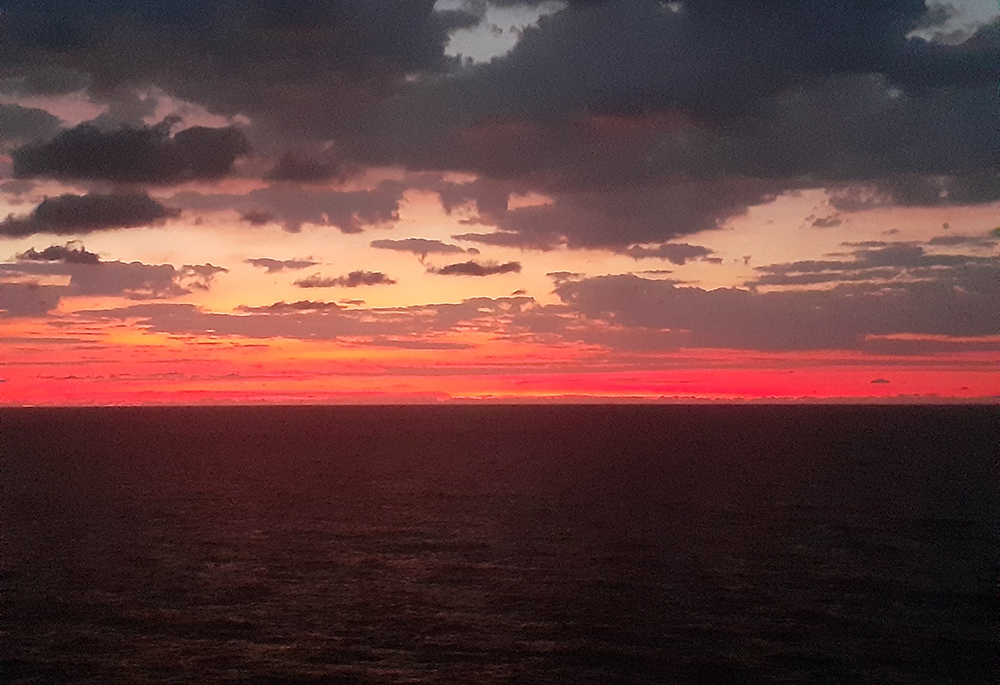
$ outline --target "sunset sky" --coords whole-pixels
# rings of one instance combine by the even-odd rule
[[[0,12],[0,377],[0,405],[244,402],[377,402],[593,400],[997,400],[1000,389],[1000,41],[996,0],[680,0],[430,0],[278,1],[112,0],[96,1],[10,0]]]

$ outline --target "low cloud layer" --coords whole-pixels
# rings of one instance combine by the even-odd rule
[[[135,300],[151,300],[175,298],[196,292],[209,290],[215,278],[229,270],[212,264],[186,265],[178,268],[168,264],[152,265],[139,262],[101,261],[81,247],[56,245],[40,250],[32,248],[18,256],[19,262],[0,264],[0,315],[7,317],[18,316],[42,316],[56,309],[62,298],[79,296],[120,297]],[[69,279],[65,284],[52,284],[44,281]]]

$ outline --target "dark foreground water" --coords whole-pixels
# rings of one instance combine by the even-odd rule
[[[995,683],[998,673],[997,407],[453,406],[448,407],[35,409],[1,410],[0,681],[7,683],[868,683]]]

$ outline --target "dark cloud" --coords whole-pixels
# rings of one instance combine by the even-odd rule
[[[268,258],[255,258],[244,260],[248,263],[256,267],[265,269],[267,273],[275,273],[287,270],[297,270],[306,268],[316,265],[317,262],[310,260],[290,259],[292,260],[279,260]]]
[[[28,141],[41,138],[46,138],[56,134],[60,130],[61,120],[41,109],[22,107],[15,104],[0,104],[0,142],[13,141]]]
[[[550,251],[566,243],[566,237],[560,234],[538,232],[531,234],[512,231],[496,231],[491,233],[468,233],[453,235],[452,238],[459,241],[466,241],[495,246],[511,247],[528,250]]]
[[[508,273],[516,273],[521,271],[521,264],[515,261],[504,263],[491,263],[493,262],[481,263],[471,260],[466,262],[451,264],[440,268],[430,269],[431,272],[443,275],[486,276]]]
[[[487,298],[479,297],[452,304],[437,304],[381,309],[353,309],[339,308],[322,303],[310,303],[297,311],[297,304],[277,303],[260,308],[245,306],[240,308],[241,314],[219,314],[206,312],[194,305],[161,303],[134,305],[128,307],[80,312],[80,317],[103,320],[138,319],[137,324],[147,329],[164,333],[230,335],[258,338],[281,337],[315,340],[326,340],[349,336],[356,345],[359,337],[367,336],[372,340],[402,340],[408,345],[420,341],[434,340],[435,335],[460,329],[466,331],[472,329],[499,334],[522,325],[514,322],[528,316],[536,306],[530,297]]]
[[[538,243],[551,246],[563,243],[572,248],[603,248],[622,251],[630,245],[662,241],[720,227],[725,220],[744,213],[749,206],[774,200],[773,184],[745,179],[719,179],[710,182],[679,179],[673,179],[653,186],[598,191],[554,193],[553,204],[523,207],[507,211],[497,219],[497,226],[504,232],[517,234],[519,238],[498,234],[491,237],[501,243],[531,245]]]
[[[652,258],[665,259],[677,265],[683,265],[686,261],[708,257],[713,251],[702,246],[691,245],[686,243],[665,243],[652,247],[638,245],[629,247],[624,253],[635,259],[641,259]]]
[[[657,0],[573,3],[529,28],[509,55],[476,66],[462,65],[443,53],[450,31],[482,22],[486,5],[474,2],[459,11],[437,12],[434,0],[282,4],[266,0],[235,11],[229,3],[130,3],[127,10],[117,2],[50,8],[19,0],[5,6],[8,78],[37,80],[44,69],[75,75],[93,98],[124,111],[115,117],[134,119],[139,104],[125,105],[129,93],[154,86],[222,115],[250,117],[250,132],[273,150],[336,150],[336,162],[321,154],[291,153],[276,160],[271,179],[311,183],[340,177],[342,170],[374,165],[479,174],[474,183],[439,184],[444,208],[475,206],[477,223],[497,230],[465,234],[465,240],[535,249],[596,247],[620,252],[633,245],[664,242],[713,228],[782,192],[808,187],[833,187],[838,212],[885,205],[973,204],[1000,200],[995,165],[1000,153],[1000,111],[996,106],[996,30],[988,26],[958,45],[909,37],[914,29],[939,26],[946,17],[922,0],[833,0],[825,2],[689,0],[677,11]],[[144,166],[127,155],[101,167],[88,154],[83,161],[55,160],[54,152],[100,138],[153,148],[177,147],[184,131],[168,138],[162,127],[105,133],[94,127],[66,131],[45,147],[47,158],[14,164],[74,177],[166,183],[225,174],[246,143],[230,129],[201,129],[205,142],[190,146],[215,163]],[[401,189],[384,187],[366,194],[294,194],[296,188],[266,189],[267,202],[243,200],[242,212],[265,207],[294,231],[305,223],[334,224],[345,233],[396,220]],[[510,193],[532,190],[550,195],[552,206],[509,209]]]
[[[180,287],[189,292],[196,291],[208,291],[216,275],[223,273],[228,273],[228,269],[210,264],[204,264],[202,265],[185,265],[179,270],[175,280]]]
[[[825,217],[817,217],[811,220],[811,226],[818,228],[826,228],[840,226],[844,221],[836,215]]]
[[[253,209],[240,212],[240,220],[255,226],[262,226],[275,221],[275,216],[271,212],[262,210],[251,210]]]
[[[237,309],[244,312],[249,313],[282,314],[299,314],[305,312],[311,312],[334,311],[342,309],[338,304],[331,302],[301,300],[290,303],[283,301],[276,302],[270,305],[262,306],[258,306],[240,305]]]
[[[319,161],[301,153],[286,153],[281,157],[272,170],[265,175],[266,180],[287,181],[307,183],[321,183],[337,178],[342,172],[335,163]]]
[[[215,180],[227,175],[236,159],[250,150],[243,132],[233,128],[209,128],[197,126],[185,129],[171,135],[170,129],[179,122],[176,118],[168,118],[156,126],[139,128],[129,127],[108,131],[86,123],[64,131],[48,142],[28,144],[13,151],[14,173],[17,178],[44,177],[67,180],[97,180],[121,183],[168,185],[194,180]]]
[[[303,288],[353,287],[379,285],[395,285],[397,281],[380,272],[373,272],[358,270],[351,272],[345,276],[333,277],[324,277],[317,273],[306,278],[294,281],[294,285]]]
[[[83,196],[67,194],[52,198],[47,198],[26,217],[9,216],[0,223],[0,235],[14,237],[31,235],[36,233],[69,234],[82,234],[98,231],[151,225],[180,215],[180,210],[164,206],[147,195],[124,195],[91,193]]]
[[[69,263],[88,264],[97,264],[100,260],[99,255],[87,251],[82,244],[70,242],[65,245],[52,245],[40,251],[30,248],[26,251],[16,255],[17,260],[46,262],[55,261],[61,261]]]
[[[43,285],[33,282],[6,282],[2,280],[3,274],[0,270],[0,317],[31,317],[42,316],[53,310],[58,306],[64,287],[52,285]]]
[[[913,243],[890,243],[883,246],[876,241],[874,247],[867,247],[854,251],[850,260],[816,260],[777,264],[754,268],[760,275],[748,285],[780,286],[821,284],[825,283],[866,282],[874,284],[893,284],[919,282],[930,282],[972,292],[990,292],[989,280],[1000,276],[1000,257],[987,257],[968,255],[934,254],[926,252],[923,246]]]
[[[90,75],[89,91],[100,95],[156,85],[184,100],[200,103],[211,111],[246,115],[280,135],[352,129],[388,93],[411,73],[444,71],[456,61],[443,55],[450,31],[478,23],[476,14],[462,11],[434,12],[435,0],[381,0],[377,2],[323,2],[319,0],[291,3],[268,0],[237,5],[227,2],[163,2],[144,0],[45,7],[28,0],[5,3],[5,65],[27,71],[58,64]]]
[[[83,90],[90,82],[89,77],[84,73],[75,70],[49,67],[43,67],[36,70],[29,70],[18,75],[0,79],[0,93],[19,96],[52,96],[63,95]]]
[[[956,336],[993,336],[1000,325],[1000,273],[994,265],[991,284],[981,279],[977,290],[956,290],[948,280],[899,283],[893,288],[846,284],[831,289],[815,290],[759,291],[727,287],[710,291],[631,276],[608,276],[559,283],[555,291],[566,304],[591,320],[636,330],[653,329],[670,332],[670,346],[776,350],[813,349],[864,349],[871,337],[898,334],[922,334]]]
[[[398,240],[384,239],[372,241],[369,245],[374,248],[408,252],[422,256],[434,253],[445,254],[466,252],[461,247],[440,241],[421,238],[407,238]]]
[[[12,195],[22,195],[31,191],[35,188],[36,184],[29,181],[17,180],[5,181],[7,182],[0,183],[0,192]]]
[[[392,337],[384,336],[377,336],[361,344],[368,346],[387,347],[405,349],[428,350],[450,350],[473,349],[474,345],[452,342],[415,339],[401,339],[397,336]]]
[[[1000,232],[991,232],[991,233],[976,235],[962,235],[958,234],[950,235],[944,235],[932,237],[927,243],[932,246],[960,246],[988,248],[997,246],[1000,241]]]
[[[289,232],[299,232],[305,223],[336,226],[343,233],[359,233],[367,227],[383,225],[398,221],[400,204],[407,185],[396,181],[384,181],[371,190],[358,190],[346,191],[299,187],[282,185],[256,189],[244,195],[224,194],[206,194],[189,191],[177,193],[171,198],[172,202],[186,208],[197,210],[237,209],[247,221],[247,217],[266,223],[271,220],[280,220]]]
[[[138,262],[73,260],[63,258],[58,261],[52,260],[25,259],[15,263],[0,264],[0,298],[4,303],[0,308],[6,310],[8,316],[38,316],[55,309],[62,297],[83,296],[123,297],[135,300],[163,299],[182,296],[197,291],[209,290],[215,277],[228,270],[210,264],[188,265],[177,268],[169,264],[151,265]],[[69,276],[67,285],[36,285],[31,280]]]

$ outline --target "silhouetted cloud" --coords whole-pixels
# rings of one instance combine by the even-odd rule
[[[452,264],[439,268],[428,269],[433,273],[444,275],[485,276],[500,274],[521,272],[521,264],[515,261],[504,263],[492,263],[494,262],[481,263],[472,260],[465,262]]]
[[[855,282],[887,283],[930,282],[972,291],[981,291],[992,278],[1000,278],[1000,257],[928,253],[923,246],[915,243],[883,243],[879,240],[870,243],[853,252],[848,260],[808,260],[757,267],[758,277],[747,285],[784,286]]]
[[[5,316],[39,316],[56,308],[63,297],[85,296],[120,297],[136,300],[149,300],[171,298],[209,289],[216,275],[226,273],[227,269],[210,264],[187,265],[177,268],[169,264],[152,265],[139,262],[95,261],[77,255],[75,249],[56,246],[45,261],[30,257],[14,263],[0,263],[0,308],[6,311]],[[70,277],[67,285],[50,285],[37,283],[32,280],[56,277]],[[43,255],[48,251],[36,252],[29,250],[28,254]],[[56,260],[50,258],[60,254],[65,255]]]
[[[342,309],[338,304],[331,302],[301,300],[290,303],[283,301],[276,302],[270,305],[258,306],[240,305],[237,309],[244,312],[251,313],[282,314],[292,314],[308,312],[336,311]]]
[[[41,109],[24,107],[14,104],[0,104],[0,141],[28,141],[40,138],[45,138],[56,134],[60,129],[61,121],[56,117]]]
[[[994,247],[1000,244],[1000,232],[991,232],[986,234],[974,235],[955,234],[953,235],[944,235],[932,237],[927,243],[932,246],[960,246],[986,248]]]
[[[347,287],[352,288],[361,286],[382,285],[391,285],[398,282],[382,273],[359,270],[351,272],[345,276],[333,277],[324,277],[317,273],[306,278],[294,281],[294,285],[303,288]]]
[[[104,320],[138,319],[137,325],[152,331],[180,334],[206,333],[261,338],[276,336],[313,340],[327,340],[349,335],[354,345],[364,335],[373,341],[399,340],[406,346],[435,339],[436,335],[460,329],[499,333],[518,325],[526,331],[536,303],[529,297],[486,298],[478,297],[454,303],[385,308],[338,308],[321,303],[310,303],[298,311],[295,304],[275,303],[274,308],[240,307],[241,314],[212,313],[190,304],[164,303],[139,304],[126,307],[78,312],[83,319]],[[559,330],[566,326],[561,318],[553,317]],[[534,324],[540,329],[545,324]]]
[[[46,262],[55,261],[61,261],[69,263],[90,264],[97,264],[100,260],[99,255],[87,251],[82,244],[71,242],[64,245],[53,245],[37,252],[33,247],[16,255],[17,260]]]
[[[374,248],[408,252],[422,256],[433,253],[447,254],[452,253],[461,253],[466,252],[461,247],[440,241],[421,238],[407,238],[398,240],[384,239],[371,241],[370,246]]]
[[[988,279],[963,279],[970,287],[978,283],[977,291],[957,290],[950,280],[896,283],[893,288],[847,283],[833,289],[767,291],[737,288],[707,290],[629,275],[599,277],[558,283],[555,290],[564,303],[591,320],[602,321],[637,333],[651,329],[670,332],[671,346],[774,350],[817,349],[862,349],[872,337],[903,333],[960,336],[993,336],[1000,326],[1000,279],[1000,269],[994,268]]]
[[[341,179],[344,171],[382,165],[416,171],[463,171],[479,176],[469,183],[441,183],[437,190],[447,211],[473,204],[480,224],[497,230],[464,234],[463,240],[540,250],[561,246],[621,251],[635,244],[661,243],[708,230],[783,192],[812,186],[837,190],[834,210],[849,211],[867,206],[987,203],[1000,199],[995,163],[1000,150],[1000,114],[995,106],[996,27],[971,27],[956,45],[932,38],[947,14],[919,0],[835,1],[820,3],[731,2],[695,0],[675,6],[655,0],[569,3],[529,29],[508,55],[471,67],[443,54],[451,32],[486,21],[486,4],[479,1],[441,12],[431,0],[288,5],[264,0],[235,14],[218,3],[163,8],[149,0],[137,0],[125,12],[112,2],[42,12],[21,1],[6,5],[5,86],[11,93],[83,93],[113,109],[153,87],[227,117],[246,116],[247,130],[272,158],[268,179],[286,182],[264,202],[231,200],[230,208],[259,211],[260,204],[293,231],[308,223],[335,225],[345,233],[396,220],[401,189],[294,195],[295,186]],[[15,152],[17,174],[159,184],[224,176],[247,147],[240,130],[195,128],[169,135],[172,119],[158,125],[111,131],[87,123]],[[533,191],[552,198],[550,206],[510,208],[509,197]],[[118,151],[99,161],[97,148]],[[40,119],[26,128],[52,126]]]
[[[15,178],[44,177],[69,180],[100,180],[113,182],[167,185],[194,180],[215,180],[227,175],[236,159],[250,151],[244,133],[234,128],[210,128],[195,126],[171,135],[170,130],[179,120],[169,117],[156,126],[105,131],[87,122],[62,132],[47,142],[31,143],[12,151]]]
[[[209,194],[187,191],[175,194],[170,201],[187,209],[202,210],[236,209],[241,212],[244,220],[261,225],[273,220],[282,222],[288,232],[299,232],[305,223],[336,226],[342,233],[358,233],[368,227],[388,224],[399,220],[399,208],[406,185],[396,181],[383,181],[371,190],[338,190],[282,185],[256,189],[243,195],[221,193]]]
[[[466,241],[495,246],[512,247],[527,250],[550,251],[566,243],[566,237],[560,234],[539,232],[525,233],[513,231],[496,231],[491,233],[469,233],[453,235],[453,240]]]
[[[15,237],[39,233],[68,234],[83,234],[96,231],[145,226],[181,215],[180,210],[164,206],[147,195],[136,194],[128,195],[91,193],[83,196],[68,194],[46,199],[35,208],[29,216],[21,217],[9,216],[0,223],[0,235]]]
[[[273,169],[266,174],[265,178],[270,180],[315,183],[329,181],[339,176],[341,172],[338,166],[333,163],[320,161],[300,153],[286,153],[278,161]]]
[[[635,259],[657,258],[664,259],[681,266],[687,261],[706,257],[714,253],[713,251],[702,246],[691,245],[686,243],[665,243],[652,247],[638,245],[629,247],[624,253]]]
[[[262,226],[275,221],[275,215],[269,211],[257,210],[248,210],[240,213],[240,220],[255,226]]]
[[[265,269],[267,273],[275,273],[287,270],[297,270],[306,268],[318,264],[315,261],[302,259],[279,260],[268,258],[252,258],[244,261],[256,267]]]
[[[17,317],[32,317],[43,316],[57,307],[59,303],[61,295],[65,290],[63,286],[49,285],[44,285],[32,282],[4,282],[0,270],[0,317],[10,318]]]
[[[811,220],[811,226],[818,228],[826,228],[840,226],[844,221],[836,215],[825,217],[816,217]]]

